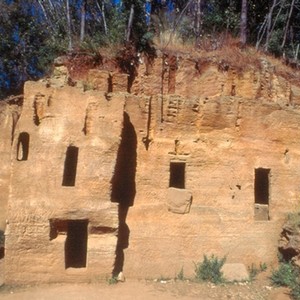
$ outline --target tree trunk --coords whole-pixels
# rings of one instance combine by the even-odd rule
[[[244,46],[246,44],[247,40],[247,17],[248,7],[247,0],[242,0],[241,16],[240,25],[240,41],[242,46]]]
[[[272,32],[271,28],[272,23],[272,19],[273,11],[277,3],[277,0],[274,0],[272,5],[268,14],[267,23],[267,33],[265,47],[265,51],[269,50],[268,49],[270,39]]]
[[[196,8],[195,25],[195,29],[196,43],[196,47],[199,43],[200,36],[201,30],[201,21],[202,17],[201,6],[201,0],[196,0]]]
[[[129,19],[128,24],[126,38],[126,42],[129,42],[131,33],[133,20],[134,14],[134,5],[132,4],[131,6]]]
[[[295,1],[296,0],[292,0],[292,1],[288,17],[285,27],[283,39],[281,46],[281,48],[285,48],[284,47],[286,43],[287,36],[290,22],[294,7]]]
[[[86,9],[86,0],[84,0],[82,1],[81,10],[81,16],[80,33],[80,42],[82,43],[84,39],[85,35],[85,25]]]
[[[69,42],[68,47],[68,51],[72,51],[73,50],[72,35],[71,28],[71,24],[70,9],[69,0],[66,0],[66,4],[67,22],[68,38]]]
[[[105,12],[105,5],[103,0],[102,5],[102,11],[103,23],[104,27],[105,35],[108,35],[108,31],[106,19]]]

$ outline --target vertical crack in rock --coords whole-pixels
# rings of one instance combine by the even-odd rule
[[[34,113],[34,120],[33,120],[35,125],[38,126],[40,125],[41,121],[41,120],[44,116],[45,113],[44,110],[45,95],[38,93],[35,97],[33,105]],[[48,104],[48,99],[47,102]]]
[[[152,111],[152,96],[150,96],[148,108],[148,115],[147,122],[146,137],[143,138],[143,142],[145,145],[146,150],[150,149],[149,148],[150,142],[151,144],[152,138],[150,136],[151,123]]]
[[[237,129],[239,132],[241,123],[242,118],[241,113],[242,115],[242,101],[238,101],[237,108],[237,114],[235,124],[236,131]]]
[[[11,145],[13,144],[15,129],[20,116],[21,115],[17,112],[16,111],[12,112],[12,123],[11,138]]]
[[[160,120],[162,124],[164,121],[164,114],[163,116],[164,108],[164,81],[166,80],[165,76],[168,72],[169,68],[167,60],[167,56],[165,53],[162,58],[162,65],[161,82],[161,108],[160,106],[161,115]]]
[[[85,135],[88,135],[92,133],[93,131],[94,122],[95,117],[95,113],[97,109],[97,105],[94,103],[89,103],[86,109],[85,119],[83,128],[82,130]]]
[[[171,56],[169,59],[169,68],[168,85],[168,93],[170,94],[174,94],[175,92],[176,84],[176,80],[177,62],[177,57],[175,56]]]

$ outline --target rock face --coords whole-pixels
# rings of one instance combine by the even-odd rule
[[[97,276],[101,277],[109,276],[115,261],[118,223],[118,205],[111,202],[112,178],[115,170],[123,124],[124,103],[125,99],[123,95],[113,95],[108,102],[103,93],[95,91],[83,92],[79,89],[68,87],[50,87],[42,82],[29,82],[25,85],[23,109],[15,130],[12,151],[11,177],[6,230],[5,255],[6,272],[5,277],[7,283],[34,282],[73,281],[75,276],[80,281],[92,280]]]
[[[20,114],[21,108],[21,98],[17,97],[8,101],[0,101],[0,129],[1,133],[0,154],[0,161],[1,165],[0,172],[0,231],[4,231],[5,229],[7,214],[6,215],[7,209],[8,197],[10,185],[11,169],[11,160],[10,162],[12,144],[15,128]]]
[[[299,206],[300,167],[300,87],[292,85],[276,74],[266,65],[260,70],[252,70],[241,74],[230,68],[223,69],[213,64],[202,64],[192,59],[163,56],[150,63],[140,65],[134,80],[126,75],[92,69],[83,86],[67,86],[68,78],[26,83],[23,109],[15,130],[11,155],[11,176],[6,225],[6,282],[90,281],[94,278],[122,272],[128,277],[142,278],[160,276],[175,276],[183,266],[186,275],[193,273],[193,262],[201,260],[204,254],[222,257],[226,255],[228,263],[241,263],[247,266],[257,262],[273,263],[277,260],[276,249],[279,232],[286,214]]]
[[[288,221],[284,224],[281,234],[279,242],[279,250],[285,260],[290,261],[291,261],[300,267],[300,215],[299,213],[297,214],[290,214],[289,217]]]

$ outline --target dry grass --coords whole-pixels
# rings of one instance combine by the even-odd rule
[[[196,48],[194,41],[184,43],[177,34],[167,30],[155,39],[155,47],[164,53],[170,53],[180,55],[187,55],[195,59],[203,61],[207,61],[236,70],[237,73],[240,73],[251,70],[261,70],[263,67],[263,61],[272,67],[275,74],[284,78],[294,84],[299,84],[300,70],[293,68],[287,64],[281,59],[257,50],[253,47],[249,46],[242,48],[240,46],[239,40],[229,35],[221,34],[217,36],[211,36],[203,37],[198,46]]]

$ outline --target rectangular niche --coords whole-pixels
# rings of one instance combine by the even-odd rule
[[[186,163],[184,162],[170,162],[170,174],[169,187],[179,188],[181,189],[185,189],[185,169]]]
[[[17,160],[20,161],[24,161],[28,160],[29,148],[30,135],[26,132],[21,132],[19,135],[18,139],[17,148]]]
[[[75,186],[76,175],[77,169],[78,156],[79,148],[74,146],[69,146],[67,149],[65,161],[64,165],[64,169],[62,185],[65,186]]]
[[[269,220],[269,193],[270,185],[269,181],[270,177],[270,169],[262,168],[258,168],[256,169],[255,170],[254,188],[255,208],[255,220],[259,220],[261,221],[265,220]]]
[[[68,220],[67,233],[67,237],[65,243],[65,268],[85,268],[87,259],[87,250],[88,228],[88,220]]]

